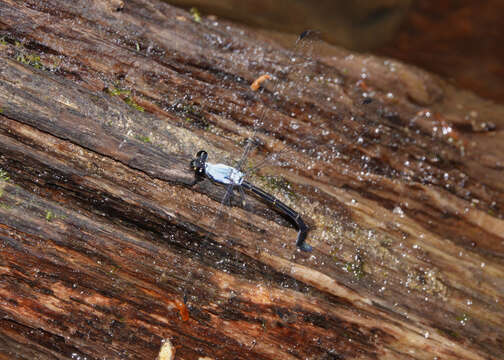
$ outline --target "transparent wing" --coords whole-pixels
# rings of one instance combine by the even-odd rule
[[[232,196],[234,186],[231,184],[227,185],[225,194],[224,195],[222,201],[221,201],[217,210],[217,213],[210,225],[211,231],[207,233],[203,241],[205,242],[208,241],[212,232],[223,227],[224,229],[226,222],[224,218],[226,218],[224,209],[230,205],[230,200]]]
[[[250,154],[255,147],[260,146],[262,152],[255,157],[256,161],[242,171],[247,174],[256,171],[264,165],[276,163],[286,166],[286,160],[297,152],[309,147],[310,137],[315,138],[314,133],[320,130],[316,120],[312,118],[304,118],[304,108],[310,105],[310,98],[319,97],[325,93],[324,89],[312,90],[314,83],[324,81],[316,77],[318,64],[313,56],[320,41],[319,33],[310,29],[300,33],[290,59],[290,64],[287,70],[282,74],[277,74],[274,86],[271,91],[271,97],[275,98],[271,105],[264,105],[263,110],[251,137],[247,142],[246,153]],[[241,160],[242,166],[245,161]]]
[[[271,93],[274,97],[278,97],[282,102],[282,98],[286,99],[300,97],[303,95],[300,90],[305,88],[305,83],[310,80],[309,75],[306,75],[310,68],[315,41],[318,42],[319,38],[316,32],[309,30],[302,33],[297,40],[295,49],[291,58],[291,62],[288,72],[288,77],[282,81],[277,80]],[[260,161],[253,166],[243,170],[243,166],[252,150],[261,143],[261,139],[255,137],[260,134],[264,136],[267,125],[269,130],[274,129],[274,124],[266,124],[270,120],[268,116],[271,110],[270,107],[265,105],[258,121],[254,123],[254,129],[251,137],[247,140],[243,155],[238,164],[240,170],[245,172],[246,174],[256,170],[261,166],[276,158],[279,158],[295,151],[297,147],[289,146],[285,143],[283,147],[278,151],[269,153]],[[251,187],[255,189],[254,193],[258,192],[262,194],[261,199],[268,199],[270,203],[280,208],[282,213],[287,214],[297,225],[299,233],[296,245],[305,251],[310,251],[311,247],[304,242],[308,229],[299,214],[272,196],[251,185]],[[254,91],[258,88],[255,81],[251,87]],[[265,78],[264,74],[257,79]],[[296,130],[296,126],[292,126],[293,130]],[[276,133],[281,134],[278,130]],[[244,184],[248,184],[245,180]]]

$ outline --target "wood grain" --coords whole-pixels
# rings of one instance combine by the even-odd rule
[[[249,29],[208,17],[198,22],[186,12],[152,0],[120,2],[0,1],[0,242],[0,351],[2,358],[39,359],[155,359],[165,338],[176,348],[175,359],[305,359],[494,359],[501,358],[503,343],[504,169],[503,108],[457,89],[435,76],[394,61],[321,45],[317,58],[291,62],[297,55]],[[244,207],[236,196],[230,208],[219,205],[225,189],[208,181],[196,184],[188,163],[200,148],[208,151],[212,160],[231,164],[239,159],[246,140],[252,134],[261,142],[247,160],[251,167],[278,152],[278,157],[250,175],[250,179],[300,212],[311,228],[307,241],[315,248],[310,255],[295,249],[296,230],[281,216],[251,196]],[[249,90],[250,83],[267,72],[275,78],[260,93]]]

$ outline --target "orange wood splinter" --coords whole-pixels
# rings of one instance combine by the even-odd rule
[[[253,83],[252,83],[250,87],[253,91],[257,91],[261,85],[261,83],[267,80],[271,80],[271,76],[267,74],[259,76]]]

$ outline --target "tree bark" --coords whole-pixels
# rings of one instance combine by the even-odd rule
[[[348,359],[502,359],[504,311],[503,304],[504,210],[504,109],[415,68],[396,62],[309,42],[303,57],[278,45],[263,34],[209,17],[201,18],[153,0],[111,1],[1,1],[0,6],[0,244],[0,358],[39,359],[155,359],[164,341],[180,359]],[[248,172],[249,180],[294,208],[310,226],[308,241],[315,249],[309,254],[295,248],[296,229],[273,209],[248,195],[244,206],[237,195],[230,206],[220,205],[226,189],[207,180],[197,183],[188,163],[200,148],[210,152],[210,161],[231,164],[239,160],[249,137],[256,145],[247,158],[246,170],[264,162],[267,166]],[[275,80],[263,83],[264,91],[250,91],[249,84],[267,72]]]

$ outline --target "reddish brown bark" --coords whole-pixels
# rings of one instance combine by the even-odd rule
[[[164,338],[172,340],[177,358],[190,359],[206,356],[216,359],[370,358],[391,359],[474,359],[499,358],[503,343],[503,159],[503,108],[456,89],[422,71],[389,60],[353,54],[329,47],[320,52],[328,56],[292,68],[292,53],[243,28],[206,18],[197,23],[189,14],[152,0],[130,1],[124,4],[95,0],[82,5],[69,1],[25,2],[1,1],[0,108],[0,244],[0,352],[4,358],[156,358]],[[237,161],[258,117],[265,122],[255,135],[263,142],[250,156],[248,162],[259,163],[271,152],[280,150],[279,159],[251,175],[251,179],[300,212],[311,228],[308,240],[315,250],[310,254],[295,250],[295,229],[272,209],[249,197],[245,208],[235,201],[232,208],[219,206],[225,189],[206,180],[195,185],[188,161],[204,147],[215,161]],[[263,73],[272,73],[280,85],[267,84],[265,93],[250,91],[249,85]]]

